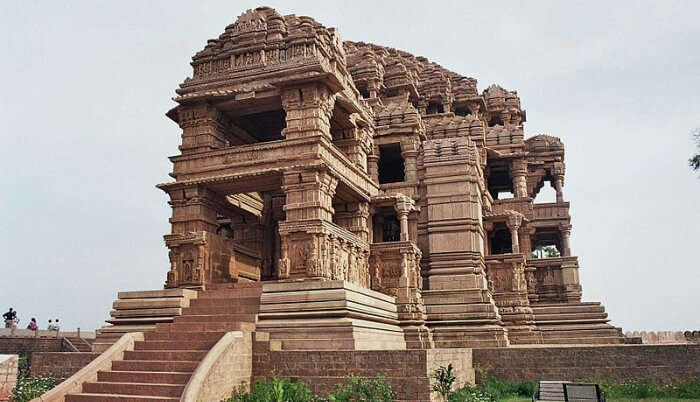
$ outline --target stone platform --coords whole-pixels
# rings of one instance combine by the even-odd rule
[[[299,281],[292,282],[264,283],[262,292],[256,330],[269,333],[273,347],[283,350],[367,350],[406,349],[404,334],[399,325],[397,309],[394,297],[362,287],[346,281]]]

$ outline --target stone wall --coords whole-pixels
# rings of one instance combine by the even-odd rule
[[[627,331],[624,336],[631,338],[640,338],[643,344],[675,344],[696,343],[700,342],[700,331]]]
[[[36,352],[32,354],[31,363],[31,376],[45,375],[49,375],[56,378],[68,378],[82,368],[88,364],[97,357],[100,353],[92,353],[72,352],[68,353],[54,352]]]
[[[0,354],[4,353],[9,354],[30,354],[34,352],[58,352],[69,351],[68,345],[64,342],[63,338],[45,337],[0,337]]]
[[[604,379],[608,381],[645,381],[666,383],[683,380],[700,378],[700,345],[595,345],[597,346],[522,347],[473,349],[474,366],[477,372],[478,381],[482,379],[485,371],[489,377],[505,380],[591,380]]]
[[[18,372],[18,355],[0,355],[0,402],[10,401],[12,391],[16,384]]]
[[[253,381],[260,381],[275,375],[281,377],[299,380],[311,386],[315,394],[325,395],[336,390],[336,386],[345,382],[348,375],[371,378],[381,376],[386,377],[396,392],[398,401],[436,401],[437,394],[431,392],[431,374],[437,367],[451,363],[457,369],[458,377],[456,384],[474,383],[474,371],[471,364],[471,349],[395,350],[353,351],[269,351],[269,342],[256,341],[254,346],[253,367]]]

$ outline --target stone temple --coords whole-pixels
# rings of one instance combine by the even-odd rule
[[[545,135],[524,138],[526,115],[517,93],[492,84],[479,94],[476,80],[447,70],[439,65],[403,51],[372,44],[342,41],[334,28],[326,28],[309,17],[283,16],[268,7],[246,12],[192,58],[193,75],[180,85],[175,100],[179,105],[166,114],[183,130],[180,154],[172,157],[174,181],[157,186],[170,196],[172,233],[165,236],[171,262],[166,288],[215,289],[226,283],[263,282],[257,327],[291,348],[320,347],[351,349],[499,346],[528,343],[619,343],[622,333],[609,324],[599,303],[582,303],[577,258],[571,254],[569,202],[564,201],[564,147],[559,138]],[[536,204],[532,201],[546,183],[556,189],[556,203]],[[533,258],[534,247],[554,245],[562,256],[554,258]]]
[[[198,350],[204,354],[228,331],[240,331],[278,351],[400,351],[404,354],[452,349],[500,347],[527,344],[624,344],[621,330],[610,325],[601,304],[581,301],[578,258],[571,253],[569,203],[564,199],[565,153],[561,139],[549,135],[523,136],[526,115],[517,92],[493,85],[479,92],[476,79],[451,72],[424,57],[370,43],[342,41],[337,32],[306,16],[281,15],[272,8],[263,7],[245,12],[192,58],[193,74],[176,89],[176,106],[166,114],[179,127],[182,139],[178,155],[172,156],[172,181],[157,186],[170,197],[171,233],[164,235],[170,262],[163,291],[121,292],[108,321],[113,325],[101,329],[94,347],[104,351],[124,333],[142,331],[146,337],[111,366],[115,373],[83,386],[83,392],[119,393],[129,371],[158,370],[148,350]],[[192,372],[202,355],[171,357],[159,371]],[[532,202],[545,184],[556,189],[556,203]],[[554,246],[560,255],[542,259],[532,251],[541,246]]]

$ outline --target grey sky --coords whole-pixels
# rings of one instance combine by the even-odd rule
[[[689,131],[700,124],[700,2],[594,2],[529,1],[525,2],[382,2],[374,0],[342,3],[298,1],[269,4],[284,14],[310,15],[326,26],[339,27],[343,39],[378,43],[425,56],[456,72],[477,78],[481,90],[493,82],[518,91],[527,112],[526,135],[545,133],[561,137],[567,148],[567,173],[564,195],[572,204],[572,250],[580,259],[584,299],[603,301],[614,323],[626,329],[699,329],[698,298],[700,235],[700,180],[686,166],[693,149]],[[19,1],[0,4],[0,75],[3,81],[0,103],[0,308],[16,307],[24,325],[34,315],[44,327],[48,319],[59,317],[65,328],[95,329],[107,316],[117,291],[161,288],[169,265],[162,237],[169,230],[167,197],[153,185],[167,180],[171,167],[166,157],[177,153],[180,129],[165,117],[177,84],[191,74],[190,57],[246,9],[260,3],[229,1]]]

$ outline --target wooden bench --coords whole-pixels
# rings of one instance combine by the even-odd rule
[[[605,400],[604,396],[598,384],[590,384],[570,383],[568,384],[564,384],[564,394],[567,402],[604,402]]]
[[[597,384],[588,384],[574,383],[562,381],[539,381],[534,395],[532,401],[555,402],[605,402],[604,395]]]

